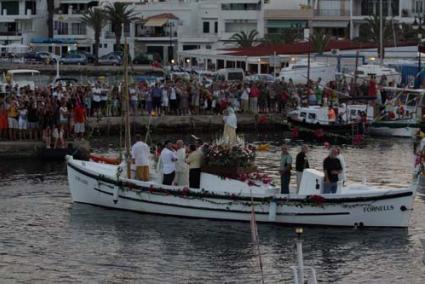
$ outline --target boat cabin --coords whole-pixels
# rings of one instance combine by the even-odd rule
[[[328,107],[316,106],[310,106],[308,107],[302,107],[296,110],[289,113],[290,118],[297,121],[310,124],[314,124],[327,125],[331,124],[328,117]],[[367,113],[367,121],[373,121],[373,108],[367,105],[344,105],[335,109],[337,110],[337,118],[336,123],[351,123],[357,121],[362,112]]]
[[[20,88],[28,86],[32,90],[34,90],[36,85],[39,85],[40,81],[40,73],[38,70],[22,69],[19,69],[15,70],[8,70],[4,76],[4,83],[0,85],[0,93],[6,93],[6,86],[8,85],[13,87],[17,85],[19,89]]]

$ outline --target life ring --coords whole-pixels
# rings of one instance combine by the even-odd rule
[[[119,165],[120,163],[120,159],[118,158],[110,158],[102,156],[99,156],[94,154],[90,154],[89,157],[90,160],[99,163],[109,164],[114,165]]]

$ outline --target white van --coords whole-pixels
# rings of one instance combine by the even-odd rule
[[[215,79],[217,81],[244,81],[245,79],[245,73],[243,69],[239,68],[223,68],[225,69],[220,69],[216,72]]]

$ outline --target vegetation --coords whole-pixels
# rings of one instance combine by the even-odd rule
[[[293,43],[302,36],[300,30],[291,28],[292,29],[286,29],[285,32],[276,33],[272,33],[266,34],[265,38],[263,39],[264,43],[272,45],[281,44],[289,44]]]
[[[131,21],[136,19],[135,13],[134,9],[130,8],[127,3],[117,2],[113,2],[115,3],[111,3],[105,7],[105,11],[107,19],[111,22],[112,28],[115,35],[115,43],[114,50],[119,51],[121,46],[122,28],[124,24],[129,24]]]
[[[99,8],[90,8],[82,17],[82,22],[91,27],[94,31],[94,38],[95,42],[94,47],[94,53],[96,60],[96,64],[98,63],[100,38],[103,27],[106,25],[106,20],[107,20],[106,16],[105,11]]]
[[[366,24],[360,25],[360,39],[364,41],[379,43],[380,41],[380,19],[379,15],[374,15],[366,18]],[[383,20],[383,39],[384,45],[391,40],[393,36],[393,32],[392,21],[385,18]],[[380,51],[378,46],[378,57],[380,57]]]
[[[311,46],[313,50],[313,51],[317,52],[321,54],[326,48],[330,40],[331,36],[322,32],[314,32],[311,36],[310,38]]]
[[[234,34],[230,37],[230,40],[235,41],[238,46],[244,48],[252,47],[257,39],[258,33],[256,30],[252,30],[248,33],[247,33],[244,31],[239,32]]]

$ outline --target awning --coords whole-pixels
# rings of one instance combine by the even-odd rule
[[[144,25],[146,27],[161,27],[165,25],[168,20],[169,19],[163,18],[150,18],[152,19],[148,19]]]
[[[348,21],[313,21],[312,24],[313,27],[333,28],[347,28],[347,27],[349,23]]]

